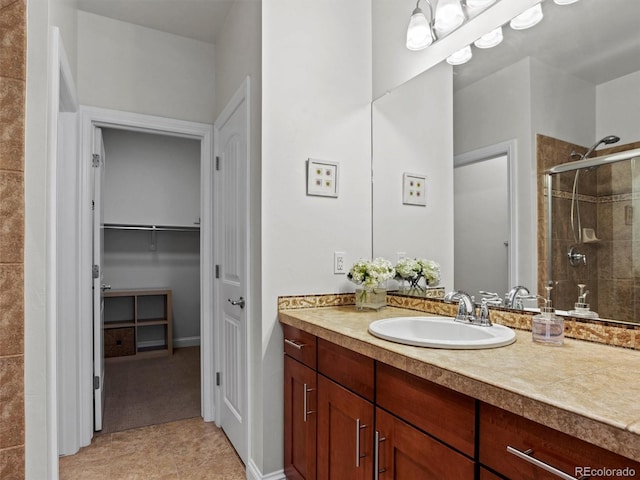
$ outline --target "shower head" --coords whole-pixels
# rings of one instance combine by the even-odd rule
[[[610,135],[603,138],[589,148],[589,149],[582,157],[582,159],[590,158],[589,157],[598,146],[602,144],[608,144],[606,145],[612,144],[617,142],[621,139],[620,138],[614,135]]]

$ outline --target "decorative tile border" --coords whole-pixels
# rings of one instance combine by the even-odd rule
[[[640,350],[640,325],[624,324],[618,324],[610,322],[587,321],[574,317],[565,317],[565,337],[619,347]],[[344,293],[342,294],[328,294],[278,297],[278,310],[344,306],[355,305],[354,293]],[[403,308],[444,316],[455,316],[457,308],[456,304],[448,304],[437,298],[428,298],[389,293],[387,297],[387,306]],[[531,332],[531,318],[536,314],[532,312],[524,312],[520,313],[498,308],[491,308],[491,315],[492,321],[512,328]],[[434,289],[434,295],[439,295],[438,290]],[[445,290],[441,288],[443,297]]]

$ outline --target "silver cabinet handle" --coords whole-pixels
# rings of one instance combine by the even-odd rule
[[[380,437],[380,434],[377,430],[375,433],[375,439],[374,462],[374,480],[379,480],[379,474],[386,472],[386,468],[380,468],[379,463],[380,465],[380,443],[387,439],[384,437]]]
[[[229,303],[231,303],[231,305],[238,306],[242,309],[245,307],[245,299],[242,297],[241,296],[238,300],[234,300],[228,299]]]
[[[303,398],[303,411],[304,409],[303,416],[304,422],[307,422],[307,417],[312,414],[316,412],[313,411],[308,409],[308,393],[313,391],[315,390],[307,387],[309,386],[305,383],[303,387],[304,391],[303,393],[304,397]]]
[[[285,338],[284,341],[287,344],[299,350],[300,350],[306,345],[298,343],[292,340]]]
[[[360,459],[365,457],[367,455],[362,455],[360,450],[361,450],[360,440],[361,430],[367,428],[367,425],[362,425],[359,417],[356,421],[356,467],[359,468],[360,466]]]
[[[529,449],[523,452],[511,446],[507,446],[507,451],[521,459],[557,476],[565,480],[588,480],[591,476],[582,476],[579,478],[574,477],[544,462],[533,457],[533,449]]]

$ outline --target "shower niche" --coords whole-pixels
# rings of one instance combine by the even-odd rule
[[[539,292],[549,285],[554,286],[553,295],[555,309],[574,313],[577,303],[588,304],[588,311],[580,310],[580,316],[640,323],[640,142],[612,148],[605,146],[596,152],[595,146],[615,141],[600,142],[589,149],[538,134],[538,191],[545,193],[538,196],[539,226],[538,246],[539,260]]]

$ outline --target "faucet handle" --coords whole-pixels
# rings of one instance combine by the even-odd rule
[[[490,300],[483,298],[481,302],[480,311],[479,315],[478,320],[479,325],[484,326],[492,326],[492,323],[490,319],[490,312],[488,306]]]

